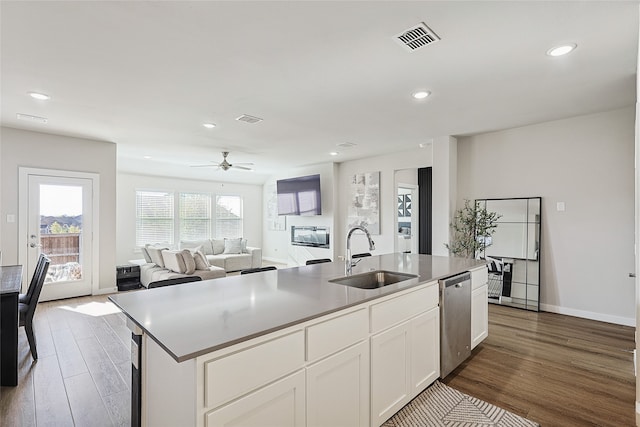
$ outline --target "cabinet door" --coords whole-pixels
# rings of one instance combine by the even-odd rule
[[[435,308],[412,319],[410,323],[411,327],[411,383],[410,398],[415,397],[439,377],[440,369],[439,340],[439,309]]]
[[[408,400],[408,395],[410,388],[410,322],[407,321],[371,337],[371,425],[380,425],[398,411]]]
[[[270,426],[279,427],[301,427],[305,425],[305,373],[303,369],[293,374],[206,414],[206,427],[241,427],[259,426],[264,427]]]
[[[322,426],[360,426],[364,427],[369,425],[369,353],[367,340],[362,342],[318,362],[307,368],[307,427]]]
[[[471,314],[471,326],[472,348],[474,348],[488,336],[488,286],[484,285],[472,291]]]

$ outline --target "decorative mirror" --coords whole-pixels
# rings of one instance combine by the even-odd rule
[[[489,212],[495,212],[500,215],[494,234],[489,238],[491,243],[481,256],[486,260],[489,267],[489,302],[504,305],[535,311],[539,311],[540,279],[541,197],[531,198],[483,199],[475,200]]]

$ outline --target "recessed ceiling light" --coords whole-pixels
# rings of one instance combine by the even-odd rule
[[[151,159],[152,157],[148,155],[143,156],[144,159]]]
[[[42,93],[34,92],[28,92],[29,95],[33,98],[39,100],[49,100],[50,98],[50,96]]]
[[[330,152],[329,155],[333,156],[337,156],[339,153],[340,152],[332,151],[334,152]]]
[[[416,99],[423,99],[428,97],[431,93],[428,91],[420,91],[413,93],[413,97]]]
[[[211,123],[204,123],[203,126],[209,129],[215,128],[216,126],[215,124]]]
[[[557,46],[550,49],[546,52],[547,55],[555,57],[565,55],[573,51],[577,46],[576,44],[567,44],[565,45]]]

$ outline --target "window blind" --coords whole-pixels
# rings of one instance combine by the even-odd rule
[[[215,234],[216,238],[235,238],[242,237],[243,229],[242,198],[239,196],[220,195],[216,197],[216,207]]]
[[[136,191],[136,245],[141,246],[158,243],[172,245],[174,240],[174,194],[170,192],[150,191]]]
[[[211,195],[203,193],[180,193],[179,198],[180,236],[180,240],[201,240],[211,237],[211,225],[212,221],[211,214],[211,207],[212,199]]]

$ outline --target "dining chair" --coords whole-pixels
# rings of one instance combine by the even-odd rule
[[[149,289],[154,288],[168,286],[185,283],[200,281],[203,279],[198,276],[185,276],[183,277],[178,277],[169,279],[154,281],[156,282],[150,282],[148,286]]]
[[[35,288],[35,285],[38,279],[40,274],[40,270],[41,270],[44,264],[44,260],[47,258],[46,255],[41,253],[38,259],[33,275],[26,293],[24,294],[19,294],[19,300],[18,298],[19,303],[27,304],[30,300],[32,295]]]
[[[310,259],[306,261],[306,265],[308,265],[324,263],[332,262],[331,259],[327,258],[322,258],[320,259]]]
[[[33,318],[44,283],[50,263],[50,259],[45,256],[42,263],[42,267],[33,274],[37,276],[29,301],[26,303],[18,303],[19,319],[19,327],[24,326],[31,352],[33,358],[36,362],[38,358],[37,356],[36,341],[33,329]]]
[[[249,269],[241,270],[240,274],[242,275],[266,271],[276,270],[278,269],[274,266],[268,266],[264,267],[254,268]]]
[[[367,257],[373,256],[370,254],[372,253],[361,253],[357,254],[353,254],[352,256],[352,259]]]

